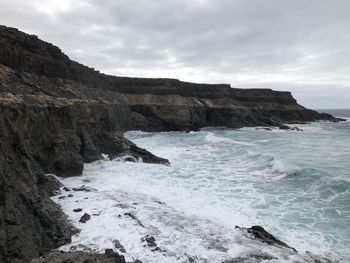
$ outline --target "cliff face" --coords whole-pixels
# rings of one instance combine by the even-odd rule
[[[167,160],[155,156],[122,137],[122,132],[135,129],[144,131],[195,130],[207,126],[241,127],[246,126],[279,126],[283,123],[318,120],[322,119],[335,120],[332,116],[315,112],[298,105],[290,93],[256,89],[248,90],[234,89],[227,85],[194,84],[172,79],[151,79],[116,77],[105,75],[71,60],[56,47],[37,38],[14,29],[0,26],[0,262],[15,261],[24,262],[64,243],[69,242],[72,230],[59,208],[48,197],[60,188],[55,178],[44,175],[50,173],[60,176],[80,175],[83,168],[83,162],[91,162],[100,158],[102,153],[114,157],[127,154],[138,158],[142,158],[144,162],[168,164]]]

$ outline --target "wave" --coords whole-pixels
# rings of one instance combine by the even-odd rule
[[[210,143],[229,143],[241,145],[245,145],[250,146],[255,145],[254,143],[242,141],[234,140],[229,138],[221,137],[220,137],[216,135],[212,132],[210,132],[205,136],[205,140]]]
[[[276,156],[266,154],[256,153],[249,151],[247,155],[249,161],[248,165],[247,163],[248,171],[254,175],[259,174],[263,176],[263,179],[276,179],[289,178],[299,176],[307,176],[313,173],[320,172],[312,168],[304,167],[297,164],[293,163],[288,160],[276,157]]]

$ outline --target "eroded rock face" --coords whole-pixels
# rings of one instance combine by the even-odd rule
[[[64,244],[70,242],[70,238],[74,230],[66,221],[66,217],[58,206],[48,197],[58,191],[60,184],[52,177],[45,176],[42,169],[38,163],[34,158],[30,148],[26,146],[27,142],[25,136],[21,136],[21,132],[25,133],[25,125],[21,126],[16,126],[3,111],[0,111],[0,262],[27,262],[32,257],[42,254],[47,250]]]

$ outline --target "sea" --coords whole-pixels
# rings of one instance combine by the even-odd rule
[[[89,191],[71,191],[73,198],[58,198],[69,193],[64,191],[53,199],[60,204],[72,223],[82,231],[73,237],[71,244],[61,247],[62,250],[89,250],[102,252],[111,247],[130,261],[138,259],[145,263],[150,262],[224,262],[234,258],[242,258],[254,255],[274,255],[268,262],[311,262],[312,255],[329,258],[333,262],[350,262],[350,110],[320,110],[348,120],[344,122],[315,122],[307,124],[294,124],[303,131],[254,128],[231,129],[221,128],[206,128],[196,132],[161,132],[151,133],[136,131],[127,132],[125,136],[138,145],[161,157],[169,159],[171,165],[147,164],[139,160],[135,162],[124,162],[122,158],[111,160],[101,160],[85,165],[82,177],[59,178],[66,187],[71,188],[84,186]],[[297,255],[291,250],[267,245],[251,238],[243,228],[259,225],[279,239],[299,251]],[[92,218],[84,224],[78,222],[83,213],[89,213]],[[155,244],[149,244],[146,239],[155,239]],[[82,212],[72,212],[76,208],[82,208]]]

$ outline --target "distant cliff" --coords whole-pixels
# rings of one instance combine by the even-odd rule
[[[206,126],[224,126],[234,128],[246,126],[275,126],[285,128],[287,123],[321,120],[337,121],[333,116],[307,109],[298,104],[289,92],[279,92],[266,89],[236,89],[224,84],[213,85],[188,83],[173,79],[152,79],[119,77],[109,76],[70,60],[58,47],[40,40],[35,36],[29,35],[12,28],[0,26],[0,262],[16,261],[25,262],[54,248],[70,241],[70,237],[74,230],[65,220],[65,216],[57,205],[48,198],[59,188],[58,182],[52,177],[45,175],[72,176],[82,174],[83,162],[91,162],[100,158],[102,153],[114,157],[128,154],[147,162],[168,164],[167,160],[155,156],[122,137],[122,132],[129,130],[158,131],[184,131],[197,130]]]

